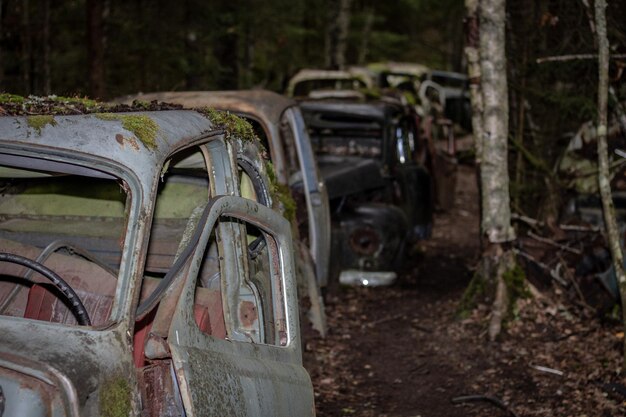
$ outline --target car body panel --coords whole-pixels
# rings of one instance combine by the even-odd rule
[[[192,404],[180,400],[199,395],[200,386],[185,384],[193,371],[195,381],[204,378],[219,381],[212,392],[226,404],[234,404],[233,415],[258,415],[248,403],[238,402],[243,398],[274,415],[314,414],[313,395],[310,379],[301,365],[301,351],[297,323],[291,323],[288,346],[257,346],[230,329],[227,340],[219,340],[238,370],[224,362],[191,369],[182,365],[185,355],[195,357],[172,340],[173,351],[159,350],[158,338],[148,338],[144,346],[152,364],[141,368],[133,361],[138,325],[134,322],[152,233],[156,196],[173,155],[192,147],[201,149],[210,166],[211,181],[205,199],[226,195],[248,209],[238,209],[251,221],[265,224],[269,233],[280,235],[282,244],[279,258],[284,267],[274,274],[284,281],[286,303],[282,309],[291,320],[298,315],[295,298],[290,236],[280,216],[268,208],[259,208],[258,204],[240,197],[236,163],[242,144],[237,138],[226,139],[223,131],[215,129],[208,118],[196,111],[174,111],[57,116],[45,116],[45,124],[35,126],[30,117],[0,117],[0,162],[18,170],[33,169],[119,181],[129,197],[125,212],[127,221],[110,316],[103,326],[82,326],[16,317],[0,316],[3,330],[0,334],[0,386],[7,388],[25,384],[31,387],[32,407],[13,403],[8,398],[8,409],[39,415],[67,416],[90,415],[170,415],[193,414]],[[157,309],[183,318],[190,306],[176,297],[177,288],[192,281],[188,267],[176,276]],[[147,398],[160,402],[162,395],[150,396],[145,391],[146,372],[160,366],[166,372],[156,382],[167,385],[168,403],[152,404]],[[223,313],[228,329],[235,328],[237,304],[224,302]],[[128,123],[134,121],[153,128],[149,138]],[[243,383],[240,376],[246,374],[244,396],[225,396],[217,393],[233,393]],[[241,235],[220,226],[225,241]],[[204,356],[208,345],[196,345],[196,353]],[[297,389],[285,389],[285,374]],[[186,330],[178,320],[174,337]],[[0,251],[14,247],[0,240]],[[240,256],[247,247],[234,245]],[[230,285],[222,273],[222,284],[227,290]],[[204,236],[211,233],[212,225],[205,225]],[[258,220],[253,213],[255,209],[264,213]],[[178,371],[168,378],[169,369]],[[196,248],[196,264],[201,253]]]
[[[317,167],[306,128],[297,104],[294,100],[266,90],[244,90],[237,91],[156,92],[124,97],[116,101],[129,103],[133,100],[151,101],[155,100],[179,104],[191,108],[211,107],[220,110],[232,112],[252,120],[260,124],[265,132],[272,162],[280,184],[291,185],[290,172],[301,171],[308,222],[308,247],[313,260],[317,281],[320,286],[325,286],[327,282],[328,269],[330,254],[330,218],[327,193]],[[285,143],[290,140],[280,131],[283,123],[287,123],[293,134],[293,143]],[[298,162],[290,161],[285,145],[296,147]]]

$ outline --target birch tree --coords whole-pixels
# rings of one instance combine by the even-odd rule
[[[492,311],[489,327],[489,337],[493,340],[500,333],[503,319],[508,310],[510,290],[504,276],[515,266],[514,255],[507,244],[516,238],[510,223],[510,208],[508,162],[508,102],[506,57],[505,50],[505,0],[466,0],[468,15],[468,45],[466,49],[471,85],[474,135],[476,147],[481,199],[481,233],[484,245],[480,270],[475,278],[485,280],[489,296],[493,300]]]
[[[345,54],[347,46],[347,42],[351,13],[351,6],[352,0],[338,0],[330,2],[329,13],[329,18],[325,41],[326,49],[326,66],[330,68],[344,69],[345,65]]]
[[[609,163],[607,145],[608,118],[607,113],[609,82],[608,72],[609,68],[609,48],[607,35],[606,12],[606,0],[595,0],[595,29],[597,34],[598,52],[598,104],[597,127],[598,178],[604,216],[604,222],[615,271],[619,286],[622,305],[622,312],[623,322],[626,327],[626,274],[624,268],[622,250],[620,244],[619,232],[612,199],[610,185]],[[624,345],[624,367],[626,367],[626,339]]]

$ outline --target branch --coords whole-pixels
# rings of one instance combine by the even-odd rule
[[[550,268],[547,264],[537,260],[529,254],[518,249],[514,248],[513,253],[533,263],[544,270],[547,271],[550,276],[558,283],[562,286],[566,288],[568,284],[558,273],[559,267],[561,264],[559,263],[555,269]]]
[[[598,54],[571,54],[569,55],[553,56],[537,58],[535,63],[540,64],[548,62],[562,62],[576,60],[589,60],[598,58]],[[610,57],[612,59],[622,59],[626,58],[626,54],[615,54]]]
[[[461,396],[453,398],[452,401],[455,404],[467,402],[476,402],[481,401],[490,403],[503,410],[507,412],[511,417],[517,417],[517,414],[508,407],[506,405],[503,401],[498,398],[493,396],[481,395],[469,395],[465,396]]]
[[[546,165],[543,160],[533,155],[524,145],[514,138],[515,137],[510,136],[509,138],[512,143],[517,150],[521,152],[529,163],[535,168],[547,174],[552,175],[551,171]]]
[[[570,247],[566,245],[559,244],[559,243],[551,239],[540,236],[536,234],[529,230],[528,235],[528,236],[536,240],[561,249],[565,251],[579,255],[582,255],[582,251]]]

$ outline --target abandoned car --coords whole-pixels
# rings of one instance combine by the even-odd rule
[[[133,100],[156,101],[180,104],[188,108],[197,108],[208,107],[237,114],[250,122],[263,145],[269,152],[278,183],[288,187],[296,203],[294,220],[298,235],[296,265],[300,282],[301,295],[307,294],[310,302],[309,317],[314,328],[324,335],[326,329],[324,307],[319,289],[327,285],[330,260],[331,235],[329,205],[327,193],[317,167],[304,121],[297,103],[293,100],[267,90],[245,90],[238,91],[157,92],[126,97],[122,101],[130,104]]]
[[[266,168],[256,144],[211,121],[207,115],[194,111],[169,111],[0,117],[0,322],[0,382],[5,416],[260,416],[302,416],[315,414],[311,380],[302,365],[290,224],[271,207],[277,198],[267,177]]]
[[[359,283],[367,285],[391,284],[396,278],[396,272],[404,259],[404,246],[431,235],[433,204],[432,178],[424,166],[415,162],[414,154],[427,151],[419,140],[415,119],[404,105],[392,100],[363,102],[335,100],[305,100],[300,103],[331,202],[331,215],[333,227],[333,274],[342,283]]]
[[[303,98],[318,94],[325,91],[331,91],[335,90],[344,92],[349,91],[369,90],[374,87],[374,80],[370,77],[369,72],[361,68],[356,67],[346,70],[303,69],[294,75],[289,81],[286,92],[286,96]]]
[[[368,68],[372,73],[378,87],[383,95],[399,98],[404,102],[414,106],[417,126],[424,141],[430,150],[427,159],[422,161],[433,175],[435,188],[435,201],[438,209],[451,210],[454,200],[458,162],[456,156],[457,141],[454,133],[456,124],[467,130],[467,123],[471,122],[469,112],[469,96],[467,88],[467,79],[462,74],[432,70],[422,64],[395,62],[369,64]],[[442,85],[437,82],[442,81],[448,84]]]

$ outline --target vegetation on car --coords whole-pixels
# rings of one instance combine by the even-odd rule
[[[100,404],[100,410],[103,417],[125,417],[131,414],[131,389],[127,380],[120,376],[112,379],[104,383],[101,389],[99,402]]]
[[[258,138],[251,124],[244,119],[234,114],[227,111],[221,111],[205,107],[196,110],[205,115],[215,126],[224,130],[228,139],[229,138],[234,136],[246,141],[258,141]]]
[[[131,132],[147,147],[153,149],[157,147],[156,138],[159,128],[159,126],[148,115],[132,115],[108,113],[97,113],[96,117],[106,121],[117,120],[121,122],[123,128]]]
[[[41,130],[47,125],[53,126],[57,124],[52,115],[34,115],[32,116],[28,116],[27,119],[28,125],[36,130],[38,134],[41,134]]]

